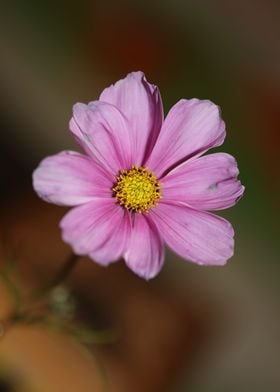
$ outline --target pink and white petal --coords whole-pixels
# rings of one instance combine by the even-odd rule
[[[92,147],[89,141],[86,139],[81,130],[76,122],[73,117],[70,120],[69,124],[69,128],[74,137],[76,141],[80,146],[86,154],[92,157],[93,155]]]
[[[129,128],[134,142],[133,153],[134,159],[134,164],[141,166],[149,155],[155,143],[160,131],[163,121],[163,107],[160,93],[158,88],[148,82],[142,72],[132,72],[123,79],[119,81],[115,84],[105,89],[100,96],[101,101],[110,103],[116,106],[125,116],[128,120],[129,124]]]
[[[120,169],[130,168],[132,164],[132,138],[129,130],[127,126],[127,121],[120,111],[113,105],[95,100],[88,105],[80,103],[75,104],[73,108],[73,118],[70,122],[70,128],[73,133],[87,153],[100,165],[106,169],[111,175],[115,176]]]
[[[163,198],[166,200],[181,201],[197,209],[208,210],[219,210],[233,206],[240,198],[243,195],[244,189],[237,177],[239,173],[236,161],[231,155],[224,153],[215,153],[198,158],[194,160],[185,162],[168,173],[165,177],[161,179]]]
[[[90,157],[71,151],[63,151],[61,153],[45,158],[33,173],[33,186],[35,190],[41,198],[48,202],[60,205],[73,206],[89,202],[96,197],[110,197],[112,192],[112,183],[108,177],[108,174],[98,167]]]
[[[200,265],[224,265],[229,258],[233,255],[234,242],[233,238],[234,232],[230,223],[221,217],[205,212],[192,209],[182,204],[172,204],[162,203],[152,210],[150,214],[163,238],[167,245],[176,253],[182,257]]]
[[[91,202],[75,208],[69,211],[62,220],[60,224],[62,231],[63,240],[67,243],[71,245],[77,255],[89,255],[95,261],[100,264],[105,266],[114,261],[118,260],[123,254],[126,248],[130,235],[131,227],[129,213],[115,203],[115,201],[112,197],[111,199],[97,199]]]
[[[162,268],[164,260],[164,249],[163,242],[155,225],[146,215],[139,214],[135,214],[133,223],[131,236],[127,251],[125,253],[124,258],[127,265],[131,270],[139,276],[147,280],[156,276]]]
[[[149,169],[155,172],[158,177],[182,162],[202,154],[209,149],[221,145],[225,137],[225,125],[220,116],[220,112],[218,106],[211,102],[206,100],[190,99],[192,100],[181,100],[171,108],[165,120],[160,134],[149,159],[146,164]]]

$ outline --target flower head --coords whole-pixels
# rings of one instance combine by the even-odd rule
[[[225,126],[217,106],[211,102],[195,99],[181,100],[172,108],[164,120],[161,97],[158,88],[148,82],[142,72],[134,72],[103,91],[99,99],[88,104],[78,103],[74,105],[72,118],[70,122],[70,129],[85,154],[67,151],[45,158],[33,174],[34,189],[47,202],[73,207],[60,222],[64,240],[71,245],[77,254],[87,255],[103,266],[123,258],[130,269],[140,276],[150,280],[161,270],[164,260],[164,243],[183,258],[204,265],[223,265],[233,254],[233,229],[228,221],[207,211],[225,209],[235,204],[243,194],[244,188],[237,179],[238,171],[235,159],[226,153],[216,153],[202,156],[208,149],[221,145],[225,137]]]

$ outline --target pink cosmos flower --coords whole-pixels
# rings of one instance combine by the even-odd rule
[[[243,194],[244,188],[237,179],[238,170],[235,158],[223,152],[202,156],[208,149],[221,145],[225,137],[225,125],[220,116],[219,108],[210,101],[194,99],[187,100],[183,99],[173,106],[164,121],[162,101],[158,88],[148,82],[142,72],[132,72],[124,79],[105,89],[98,100],[87,104],[78,103],[74,105],[70,130],[86,154],[67,151],[45,158],[33,174],[34,187],[39,196],[51,203],[73,207],[60,222],[64,241],[70,244],[77,255],[87,255],[103,266],[123,258],[128,267],[141,277],[149,279],[158,274],[164,263],[164,243],[183,258],[202,265],[224,265],[233,254],[233,228],[227,220],[206,211],[225,209],[235,204]]]

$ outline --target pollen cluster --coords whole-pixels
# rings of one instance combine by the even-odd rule
[[[131,211],[139,213],[147,212],[152,207],[156,206],[157,202],[160,198],[160,185],[155,176],[154,173],[143,167],[133,166],[131,170],[121,170],[116,182],[116,184],[113,188],[113,192],[114,196],[118,201],[120,205]]]

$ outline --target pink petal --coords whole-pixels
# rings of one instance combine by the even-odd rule
[[[62,220],[60,224],[62,231],[64,241],[72,246],[76,254],[81,255],[89,255],[95,261],[103,265],[107,265],[112,262],[118,260],[123,254],[130,236],[130,220],[127,211],[118,206],[113,198],[109,199],[97,199],[91,202],[75,208],[69,211]]]
[[[120,169],[130,168],[132,164],[132,138],[125,119],[119,110],[115,106],[99,101],[95,101],[87,105],[79,103],[75,104],[73,108],[73,117],[70,123],[70,128],[79,142],[85,150],[97,163],[105,168],[110,173],[115,176]]]
[[[182,257],[189,260],[202,265],[224,265],[233,254],[234,241],[233,240],[234,232],[232,227],[229,222],[215,215],[205,212],[192,209],[182,204],[177,205],[173,204],[162,203],[152,210],[150,214],[157,226],[164,240],[171,249]]]
[[[58,154],[48,157],[43,160],[33,174],[33,187],[40,197],[46,201],[61,205],[73,206],[85,203],[90,201],[96,197],[111,197],[112,191],[112,183],[107,174],[105,173],[88,157],[72,151],[64,151]]]
[[[239,173],[235,159],[231,155],[223,153],[217,153],[204,156],[194,160],[185,162],[171,171],[167,176],[161,179],[163,198],[167,200],[182,201],[195,208],[206,210],[217,210],[227,208],[235,204],[240,199],[245,189],[237,179]]]
[[[145,75],[141,72],[131,72],[126,78],[119,81],[115,84],[104,90],[100,96],[100,100],[114,105],[128,118],[130,132],[134,141],[133,154],[134,160],[133,164],[141,166],[152,150],[161,128],[163,120],[163,108],[160,93],[157,87],[147,82]]]
[[[141,277],[148,280],[156,276],[162,268],[164,260],[164,249],[162,240],[157,229],[152,221],[147,216],[140,214],[135,214],[133,224],[130,242],[129,241],[128,249],[124,257],[126,263],[131,270]]]
[[[221,145],[225,137],[225,126],[220,116],[219,108],[210,101],[202,101],[195,98],[190,100],[180,100],[169,112],[164,122],[161,132],[149,159],[146,164],[149,169],[155,171],[158,177],[179,163],[191,158],[202,154],[210,148]]]

